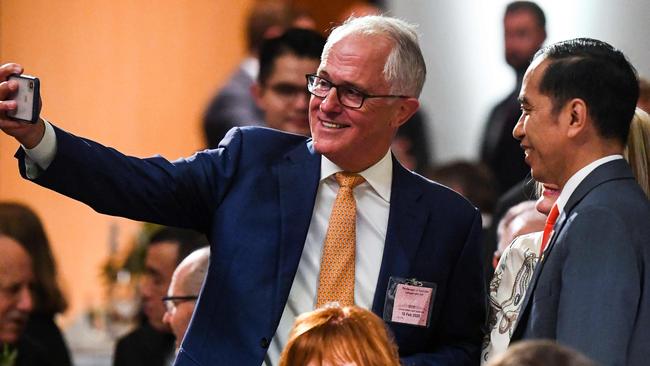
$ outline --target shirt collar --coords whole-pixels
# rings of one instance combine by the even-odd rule
[[[564,212],[564,208],[568,202],[569,199],[578,186],[590,173],[598,167],[608,162],[615,160],[624,158],[622,155],[616,154],[614,155],[610,155],[596,160],[577,171],[565,184],[556,202],[556,204],[560,213]]]
[[[365,170],[359,173],[379,196],[387,202],[390,202],[392,179],[393,164],[390,149],[381,160]],[[320,180],[321,182],[326,179],[343,170],[324,156],[322,156],[321,163],[321,173]]]

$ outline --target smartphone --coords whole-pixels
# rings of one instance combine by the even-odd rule
[[[40,82],[38,78],[27,75],[11,75],[7,80],[16,80],[19,84],[18,90],[10,96],[9,100],[16,100],[17,104],[17,108],[14,110],[6,113],[9,118],[24,121],[31,123],[35,123],[38,121],[40,112]]]

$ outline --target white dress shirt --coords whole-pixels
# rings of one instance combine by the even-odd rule
[[[578,186],[590,173],[598,167],[608,162],[619,159],[625,159],[622,155],[617,154],[615,155],[609,155],[594,161],[582,168],[571,176],[564,186],[556,202],[560,215],[561,215],[570,197]]]
[[[392,160],[389,152],[377,163],[359,174],[367,180],[353,190],[357,208],[356,229],[355,277],[355,305],[368,309],[372,307],[382,259],[389,215],[390,199],[392,180]],[[267,366],[277,365],[282,351],[288,339],[289,333],[297,316],[301,314],[315,309],[322,251],[331,212],[339,187],[334,177],[335,172],[344,171],[326,158],[322,156],[320,181],[310,225],[299,265],[278,327],[269,348]]]
[[[25,162],[26,170],[26,174],[29,179],[35,179],[38,175],[38,167],[44,170],[47,169],[53,160],[56,154],[56,133],[50,123],[44,120],[45,130],[44,135],[39,143],[33,149],[28,149],[21,145],[26,154]]]

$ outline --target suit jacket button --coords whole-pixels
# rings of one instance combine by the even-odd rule
[[[261,339],[260,344],[261,347],[266,349],[267,348],[269,347],[270,343],[270,341],[265,337]]]

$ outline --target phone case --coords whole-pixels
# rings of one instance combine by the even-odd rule
[[[40,109],[39,107],[40,99],[40,82],[38,78],[27,75],[11,75],[8,80],[15,80],[19,82],[19,87],[17,92],[9,99],[18,101],[16,110],[7,112],[7,117],[14,119],[34,123],[38,122]]]

